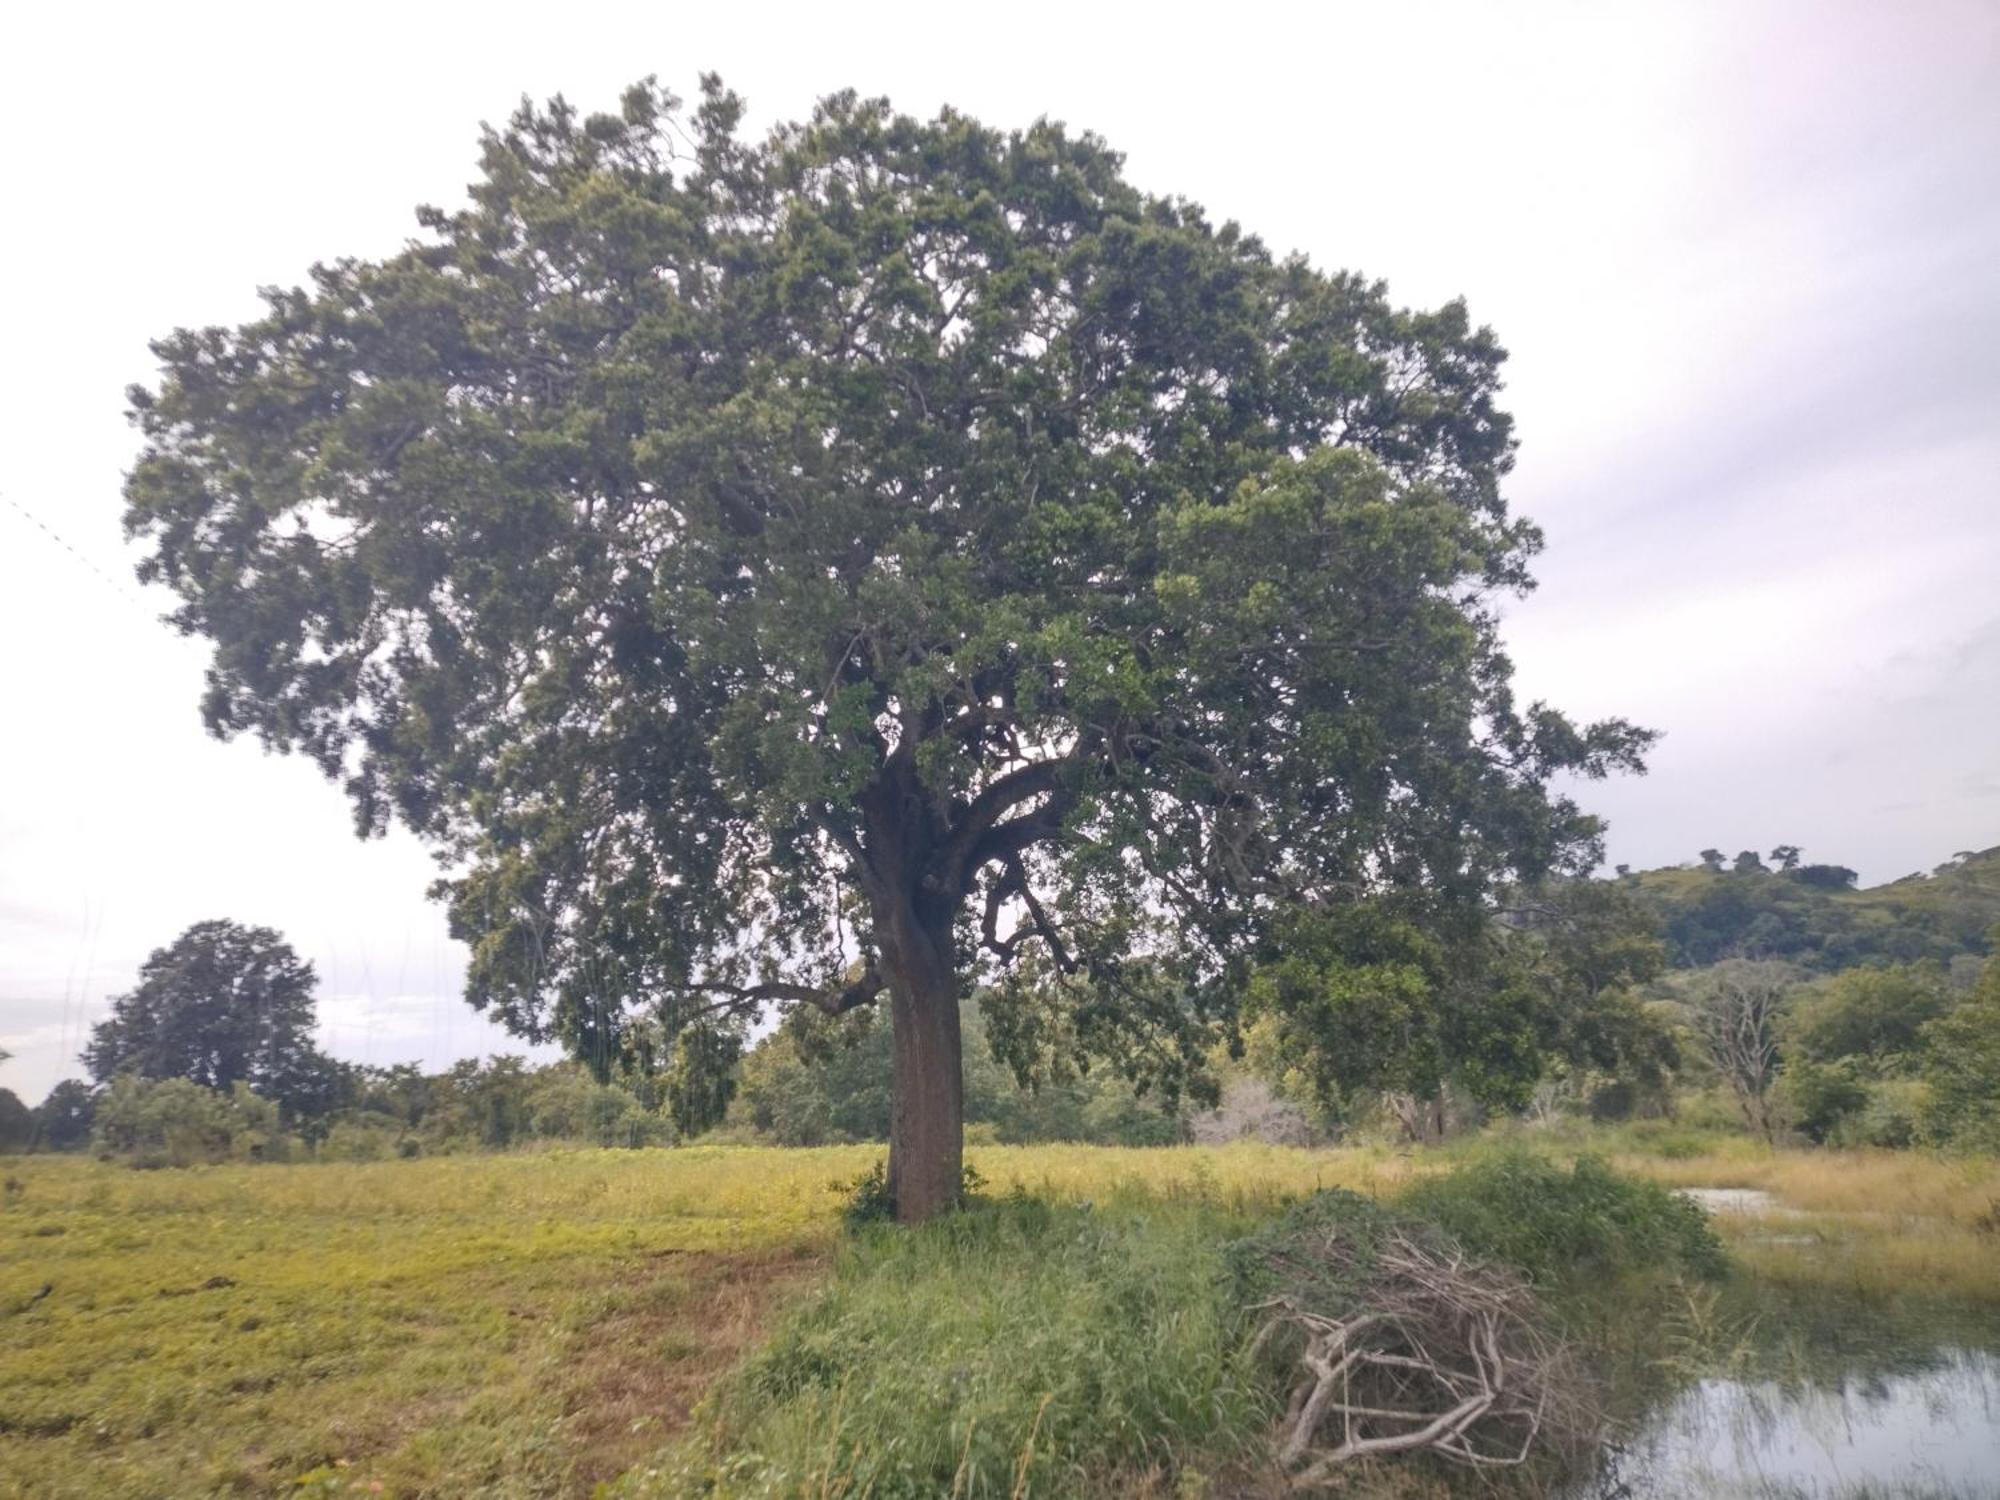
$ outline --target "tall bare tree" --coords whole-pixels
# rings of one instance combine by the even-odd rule
[[[1677,985],[1687,1026],[1699,1049],[1727,1085],[1752,1131],[1768,1141],[1776,1135],[1769,1095],[1780,1064],[1779,1019],[1791,995],[1805,977],[1797,968],[1781,962],[1729,959],[1685,976]]]

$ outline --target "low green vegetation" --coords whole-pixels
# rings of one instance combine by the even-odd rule
[[[1473,1161],[1455,1172],[1419,1181],[1400,1198],[1404,1209],[1437,1226],[1469,1250],[1521,1269],[1546,1290],[1575,1289],[1578,1281],[1613,1282],[1624,1276],[1665,1270],[1713,1280],[1722,1276],[1727,1265],[1720,1242],[1699,1207],[1662,1186],[1618,1173],[1599,1158],[1586,1156],[1565,1167],[1543,1155],[1516,1149]]]
[[[1117,1193],[1097,1205],[1012,1196],[909,1232],[874,1226],[843,1251],[828,1287],[806,1300],[718,1395],[703,1433],[632,1480],[632,1494],[743,1496],[865,1494],[889,1500],[1088,1492],[1154,1470],[1175,1470],[1186,1457],[1248,1446],[1269,1414],[1267,1399],[1243,1366],[1222,1275],[1222,1248],[1252,1220],[1197,1197],[1164,1202],[1143,1194]]]
[[[1465,1242],[1549,1268],[1596,1266],[1579,1284],[1638,1287],[1658,1312],[1591,1319],[1557,1273],[1547,1291],[1596,1340],[1609,1371],[1691,1368],[1756,1328],[1758,1307],[1925,1309],[1961,1337],[2000,1345],[2000,1295],[1991,1225],[2000,1172],[1992,1159],[1897,1152],[1773,1151],[1743,1137],[1630,1126],[1525,1132],[1555,1166],[1472,1141],[1421,1154],[1383,1148],[987,1146],[969,1153],[990,1206],[916,1231],[840,1231],[844,1189],[881,1160],[879,1147],[540,1150],[357,1163],[231,1164],[152,1173],[60,1154],[10,1159],[0,1219],[0,1493],[43,1498],[280,1494],[306,1474],[332,1492],[414,1497],[583,1495],[605,1480],[642,1494],[769,1493],[780,1476],[898,1475],[978,1473],[982,1493],[1050,1495],[1165,1495],[1252,1469],[1274,1398],[1234,1360],[1226,1247],[1317,1192],[1344,1187],[1448,1224]],[[1782,1216],[1713,1219],[1737,1273],[1709,1292],[1692,1217],[1574,1157],[1585,1147],[1661,1184],[1763,1188],[1784,1204]],[[1523,1243],[1501,1213],[1509,1192],[1568,1195]]]
[[[1269,1287],[1242,1271],[1274,1244],[1296,1240],[1302,1213],[1350,1238],[1375,1226],[1410,1225],[1446,1247],[1454,1239],[1505,1265],[1517,1249],[1531,1258],[1522,1268],[1560,1288],[1587,1276],[1721,1275],[1724,1255],[1698,1210],[1660,1188],[1587,1160],[1571,1171],[1513,1153],[1422,1183],[1385,1212],[1344,1188],[1313,1194],[1278,1220],[1285,1194],[1204,1185],[1161,1193],[1128,1182],[1088,1201],[1010,1193],[914,1231],[868,1226],[842,1249],[827,1287],[802,1302],[772,1338],[710,1401],[703,1426],[682,1445],[631,1475],[621,1493],[659,1497],[847,1494],[900,1497],[1173,1493],[1203,1493],[1217,1474],[1268,1468],[1263,1434],[1283,1409],[1283,1384],[1251,1355],[1252,1308]],[[1545,1194],[1530,1237],[1497,1231],[1495,1201],[1525,1187]]]

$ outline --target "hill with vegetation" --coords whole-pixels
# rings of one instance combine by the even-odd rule
[[[1728,861],[1711,849],[1700,864],[1620,873],[1619,880],[1657,917],[1670,968],[1696,968],[1730,958],[1779,959],[1825,973],[1869,963],[1938,962],[1988,955],[1992,930],[2000,921],[2000,847],[1960,853],[1928,874],[1920,872],[1877,886],[1857,889],[1855,872],[1841,865],[1799,863],[1796,847],[1774,851],[1771,864],[1749,850]]]

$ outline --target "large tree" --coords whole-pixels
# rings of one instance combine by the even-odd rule
[[[1403,886],[1445,905],[1475,904],[1495,881],[1590,861],[1597,827],[1548,781],[1635,765],[1646,736],[1620,721],[1584,727],[1512,695],[1491,601],[1526,588],[1538,537],[1501,499],[1514,441],[1495,400],[1503,351],[1457,302],[1431,313],[1396,310],[1379,284],[1273,256],[1252,235],[1125,183],[1114,151],[1048,122],[1003,134],[950,111],[923,123],[846,94],[757,140],[739,131],[741,104],[711,77],[690,109],[649,81],[609,115],[527,106],[484,138],[481,177],[460,211],[421,210],[422,238],[384,261],[333,261],[243,327],[182,331],[156,345],[165,376],[132,399],[148,444],[127,485],[127,528],[150,545],[141,573],[179,592],[178,626],[215,643],[204,713],[212,730],[307,752],[351,791],[364,834],[400,818],[440,850],[454,930],[470,944],[469,999],[527,1037],[559,1036],[599,1067],[731,1027],[769,1003],[843,1011],[887,997],[895,1038],[891,1188],[906,1219],[954,1202],[960,1182],[960,996],[977,971],[1033,956],[1062,1004],[1024,1001],[1063,1038],[1172,1086],[1277,911]]]
[[[111,1002],[111,1016],[96,1026],[81,1058],[97,1082],[104,1085],[123,1073],[156,1080],[183,1078],[207,1088],[226,1092],[239,1082],[297,1115],[325,1108],[326,1076],[335,1065],[316,1049],[313,1038],[316,977],[312,966],[272,929],[216,920],[193,923],[172,944],[153,952],[141,967],[139,985]]]

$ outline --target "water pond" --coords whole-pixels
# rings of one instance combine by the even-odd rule
[[[1695,1382],[1658,1405],[1608,1458],[1606,1468],[1574,1500],[1685,1500],[1691,1496],[1725,1500],[1868,1500],[2000,1499],[2000,1359],[1988,1351],[1944,1345],[1894,1368],[1789,1381],[1708,1378]]]
[[[1659,1391],[1627,1418],[1593,1480],[1572,1490],[1565,1500],[1912,1500],[2000,1500],[2000,1322],[1991,1306],[1951,1307],[1912,1287],[1910,1296],[1850,1301],[1832,1286],[1781,1288],[1744,1276],[1731,1289],[1745,1336],[1721,1369]],[[1683,1189],[1742,1242],[1823,1244],[1825,1215],[1809,1234],[1791,1234],[1801,1214],[1765,1192],[1744,1188]],[[1846,1215],[1858,1231],[1871,1216]]]

